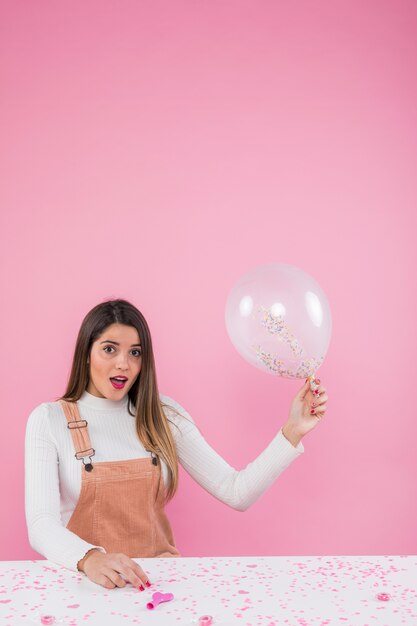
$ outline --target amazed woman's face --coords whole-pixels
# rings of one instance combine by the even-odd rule
[[[112,400],[120,400],[126,395],[140,373],[142,362],[140,339],[137,330],[133,327],[121,324],[110,324],[92,345],[89,360],[89,383],[86,390],[95,396]]]

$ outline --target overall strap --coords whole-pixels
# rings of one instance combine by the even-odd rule
[[[68,423],[67,427],[70,431],[76,453],[74,454],[78,461],[81,459],[85,467],[86,471],[90,471],[94,468],[91,462],[91,457],[95,455],[95,450],[92,448],[87,427],[88,423],[86,420],[82,420],[76,403],[63,400],[60,400],[61,405]],[[85,458],[89,458],[90,462],[85,464]]]

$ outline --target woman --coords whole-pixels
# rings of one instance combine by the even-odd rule
[[[288,420],[264,451],[243,470],[237,471],[226,463],[207,443],[187,412],[172,399],[158,392],[151,338],[147,322],[139,311],[126,300],[111,300],[95,306],[86,316],[79,331],[67,391],[57,402],[40,404],[30,415],[26,431],[25,462],[25,494],[26,516],[31,546],[48,559],[75,571],[83,571],[89,579],[107,588],[122,587],[128,582],[142,590],[151,584],[142,568],[132,559],[138,557],[179,556],[164,508],[165,502],[175,494],[178,483],[178,461],[201,486],[221,501],[238,510],[244,511],[266,490],[286,467],[303,452],[302,437],[314,428],[326,410],[327,395],[322,385],[313,393],[308,380],[293,399]]]

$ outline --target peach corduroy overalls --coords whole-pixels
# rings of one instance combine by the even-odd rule
[[[76,403],[60,400],[66,417],[76,453],[75,458],[83,461],[81,490],[78,502],[66,527],[90,544],[104,547],[107,553],[123,553],[131,558],[146,557],[174,557],[181,556],[175,546],[172,530],[164,510],[164,500],[165,488],[160,463],[156,457],[117,461],[92,463],[91,459],[96,452],[91,446],[86,419],[82,420]]]

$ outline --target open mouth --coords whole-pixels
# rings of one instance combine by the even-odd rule
[[[118,375],[118,377],[114,377],[110,378],[111,383],[115,389],[123,389],[129,378],[121,376],[120,377]]]

